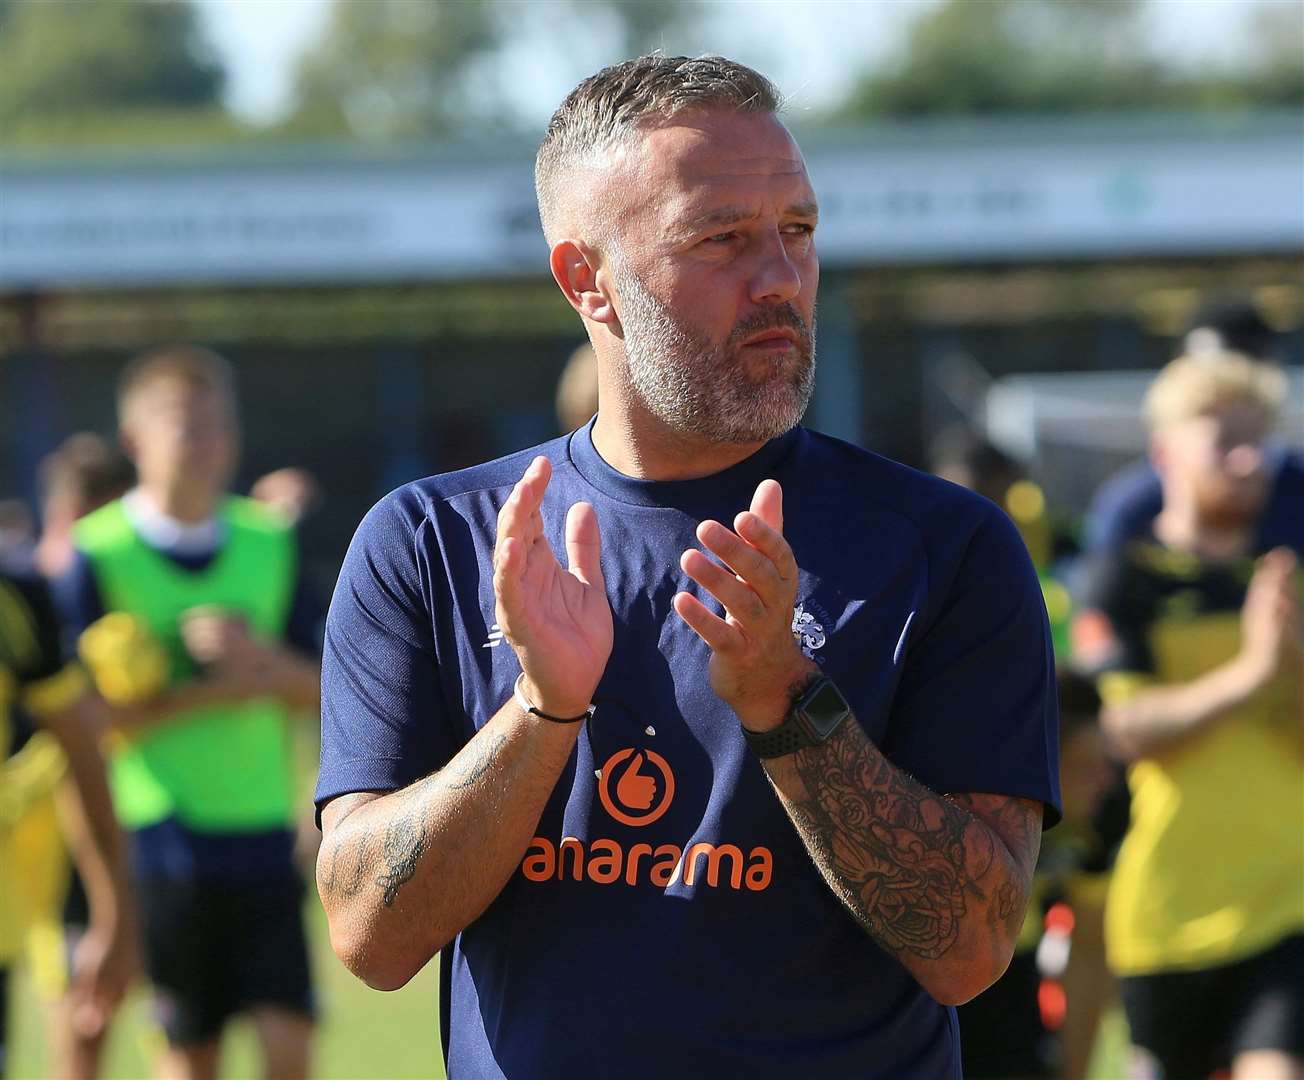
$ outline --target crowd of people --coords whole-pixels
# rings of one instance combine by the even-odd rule
[[[938,440],[929,478],[794,426],[808,398],[814,312],[813,195],[761,77],[735,64],[647,57],[587,79],[558,111],[539,157],[540,205],[557,282],[590,331],[558,387],[559,440],[524,454],[403,488],[368,515],[344,565],[330,618],[301,569],[295,525],[321,498],[310,473],[281,468],[233,495],[240,430],[235,372],[219,354],[188,344],[148,351],[121,372],[116,437],[72,435],[41,466],[38,532],[8,534],[0,554],[0,1074],[9,969],[25,959],[47,1003],[55,1075],[97,1076],[107,1027],[132,980],[146,980],[161,1033],[159,1076],[216,1077],[226,1022],[250,1017],[269,1077],[308,1076],[316,1012],[302,903],[314,870],[336,952],[371,985],[398,986],[442,947],[444,1049],[453,1075],[605,1075],[595,1062],[637,1058],[647,1075],[665,1075],[658,1040],[686,1047],[676,1071],[719,1076],[758,1060],[789,1075],[846,1075],[857,1055],[897,1053],[902,1075],[949,1075],[955,1025],[966,1077],[1085,1077],[1105,1009],[1121,1004],[1139,1079],[1304,1077],[1304,461],[1274,430],[1288,394],[1274,336],[1244,308],[1199,320],[1140,402],[1151,453],[1103,487],[1075,538],[1056,540],[1034,472],[967,431]],[[794,371],[756,400],[743,382],[716,400],[675,374],[675,363],[708,388],[715,368],[692,369],[693,356]],[[728,322],[719,349],[663,297],[725,295],[743,266],[750,317],[693,309]],[[618,207],[620,182],[630,191],[666,186],[677,214],[704,190],[693,227]],[[296,787],[296,729],[315,733],[320,709],[323,745],[317,804]],[[616,949],[643,977],[618,991],[630,1010],[593,1019],[614,991],[596,977]],[[660,816],[683,830],[673,844],[633,843]],[[601,140],[628,140],[616,164],[582,156]],[[666,983],[696,956],[714,973]]]

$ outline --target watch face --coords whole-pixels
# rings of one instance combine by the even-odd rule
[[[804,705],[802,709],[816,737],[822,740],[828,737],[850,711],[847,703],[840,692],[831,681],[824,681],[815,694]]]

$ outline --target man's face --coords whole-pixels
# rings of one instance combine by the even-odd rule
[[[224,396],[212,390],[191,385],[180,379],[165,378],[142,387],[131,403],[124,427],[124,434],[143,482],[167,485],[182,483],[217,492],[226,486],[234,470],[237,442],[235,419]]]
[[[1211,526],[1234,527],[1252,523],[1262,510],[1268,492],[1268,478],[1264,467],[1263,444],[1270,430],[1270,419],[1263,409],[1249,402],[1226,403],[1174,425],[1156,436],[1157,466],[1165,479],[1193,496],[1201,522]]]
[[[809,401],[813,383],[818,262],[813,237],[817,213],[813,191],[796,143],[774,115],[708,111],[692,113],[642,134],[615,168],[610,191],[616,243],[608,248],[631,385],[644,406],[671,430],[720,442],[742,443],[768,440],[797,424]]]

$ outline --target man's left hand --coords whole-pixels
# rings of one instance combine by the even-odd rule
[[[679,592],[673,602],[676,611],[713,651],[709,669],[711,688],[732,708],[746,728],[760,732],[781,725],[797,692],[819,669],[799,649],[791,628],[798,583],[798,568],[792,550],[782,534],[782,489],[776,481],[767,479],[757,487],[750,509],[735,516],[733,531],[713,520],[702,521],[695,532],[700,542],[721,561],[717,563],[703,552],[692,548],[681,555],[682,570],[724,606],[724,617],[718,616],[691,594]]]

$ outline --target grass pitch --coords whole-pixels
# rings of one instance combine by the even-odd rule
[[[310,942],[320,1000],[321,1022],[315,1047],[313,1075],[322,1080],[402,1080],[406,1078],[444,1078],[438,1031],[438,961],[432,961],[407,987],[392,993],[373,992],[347,972],[330,950],[323,913],[311,893],[308,903]],[[103,1080],[142,1080],[150,1076],[150,1052],[161,1037],[150,1021],[147,998],[138,990],[119,1015],[108,1049]],[[37,1080],[50,1076],[39,1012],[30,989],[20,976],[13,985],[10,1079]],[[253,1032],[247,1025],[238,1022],[230,1027],[223,1043],[221,1076],[226,1080],[250,1080],[261,1075]],[[1126,1030],[1121,1016],[1115,1011],[1105,1017],[1091,1073],[1092,1080],[1116,1080],[1125,1075]]]
[[[389,994],[370,990],[343,967],[330,950],[324,916],[311,889],[307,907],[313,968],[319,995],[320,1024],[314,1050],[313,1075],[324,1080],[400,1080],[404,1078],[444,1078],[438,1028],[438,963],[434,960],[403,989]],[[104,1080],[143,1080],[151,1075],[151,1051],[162,1037],[150,1020],[148,999],[139,989],[123,1008],[114,1027],[105,1059]],[[30,988],[21,976],[12,985],[10,1080],[40,1080],[51,1075],[38,1007]],[[221,1076],[228,1080],[260,1077],[256,1040],[249,1025],[238,1022],[229,1027],[223,1043]]]

